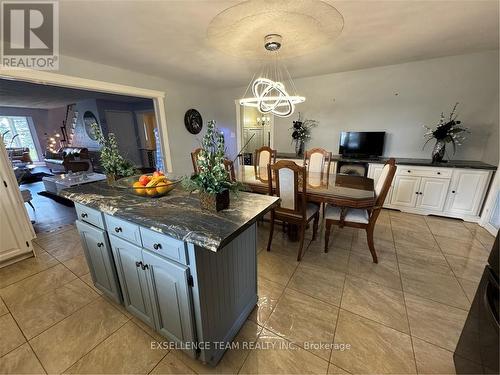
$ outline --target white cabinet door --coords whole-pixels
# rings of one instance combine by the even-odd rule
[[[396,176],[394,181],[394,186],[391,199],[391,205],[397,206],[408,207],[415,207],[419,193],[419,186],[421,178],[412,176]]]
[[[446,199],[447,194],[450,181],[449,179],[435,178],[423,177],[420,184],[419,193],[416,207],[424,209],[434,210],[439,211],[443,210]]]
[[[489,171],[473,170],[464,169],[460,170],[456,169],[453,174],[452,182],[448,201],[446,211],[455,214],[478,216],[483,200],[485,194],[490,173]]]
[[[375,187],[381,175],[384,165],[382,164],[370,164],[369,167],[367,176],[368,178],[372,178],[374,181],[374,185]],[[388,206],[391,204],[391,200],[393,188],[392,184],[391,187],[388,192],[388,193],[384,202],[384,206]],[[394,180],[393,183],[394,185]]]

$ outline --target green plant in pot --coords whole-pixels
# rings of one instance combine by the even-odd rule
[[[225,142],[223,133],[216,127],[216,121],[210,120],[207,126],[207,132],[203,138],[202,143],[202,150],[199,155],[198,164],[199,173],[190,177],[186,177],[183,181],[183,186],[188,190],[193,191],[198,190],[202,208],[212,211],[219,211],[229,207],[230,191],[236,191],[238,188],[238,184],[231,181],[229,174],[224,167],[225,149]]]
[[[460,146],[466,138],[463,133],[470,133],[469,129],[462,126],[461,121],[457,120],[456,110],[459,103],[457,102],[453,108],[448,118],[446,118],[442,112],[439,122],[434,129],[433,129],[425,125],[423,127],[428,131],[424,134],[425,142],[423,148],[427,145],[427,143],[433,139],[437,139],[432,152],[432,163],[438,163],[443,162],[446,149],[446,143],[451,143],[453,146],[453,155],[456,151],[456,146]]]
[[[117,179],[134,175],[136,171],[132,163],[124,158],[119,152],[118,145],[114,134],[112,132],[106,138],[97,124],[92,124],[92,129],[96,138],[96,141],[101,145],[100,158],[101,165],[104,170],[107,177],[108,184],[114,183]]]

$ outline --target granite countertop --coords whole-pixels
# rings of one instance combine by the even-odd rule
[[[450,160],[446,162],[436,163],[432,163],[432,159],[404,158],[396,158],[396,164],[404,165],[423,166],[446,168],[468,168],[473,169],[496,170],[496,166],[479,161],[454,160]],[[372,158],[345,158],[340,155],[332,155],[332,161],[352,162],[369,163],[384,163],[390,158],[384,157],[374,159]],[[303,157],[297,157],[294,153],[280,153],[278,152],[276,157],[279,159],[298,159],[302,161]]]
[[[95,182],[62,190],[59,195],[86,206],[123,219],[183,241],[189,242],[212,251],[217,251],[256,221],[256,219],[278,204],[279,198],[263,195],[241,192],[231,198],[230,208],[216,213],[201,209],[197,194],[190,194],[179,186],[167,195],[160,198],[149,198],[137,196],[126,190],[109,186],[106,182]]]

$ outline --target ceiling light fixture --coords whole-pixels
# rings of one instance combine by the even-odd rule
[[[274,34],[265,35],[264,42],[264,48],[269,52],[274,54],[272,61],[264,66],[259,73],[252,78],[243,96],[239,103],[244,106],[254,107],[264,114],[271,113],[279,117],[288,117],[295,111],[295,105],[305,101],[305,97],[297,95],[297,91],[289,72],[285,65],[280,63],[278,59],[278,51],[282,45],[282,35]],[[251,86],[253,97],[245,97]],[[288,91],[283,80],[288,80]],[[294,95],[289,95],[290,91]]]

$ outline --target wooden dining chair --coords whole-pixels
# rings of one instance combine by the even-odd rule
[[[318,205],[306,202],[306,175],[305,168],[298,165],[292,161],[288,160],[282,160],[272,164],[268,164],[268,187],[269,195],[275,195],[280,197],[280,206],[271,211],[271,225],[267,250],[270,252],[274,229],[275,220],[279,220],[291,224],[299,225],[300,234],[300,241],[297,258],[297,261],[301,261],[306,227],[309,222],[314,219],[313,230],[313,240],[315,240],[317,232],[319,219],[319,209]],[[298,191],[300,186],[302,191]]]
[[[373,235],[376,222],[389,190],[397,168],[395,164],[395,159],[390,158],[385,164],[374,190],[376,199],[375,205],[369,209],[356,209],[352,208],[338,207],[327,205],[325,219],[326,217],[325,240],[325,252],[328,252],[328,244],[332,225],[337,225],[341,228],[345,226],[349,227],[365,229],[366,231],[368,244],[372,257],[374,263],[378,263],[377,255],[374,245]]]
[[[235,182],[236,180],[236,176],[234,167],[234,163],[232,160],[228,159],[224,159],[223,162],[225,170],[228,172],[230,179],[231,182]]]
[[[330,173],[331,159],[331,153],[322,148],[314,148],[310,150],[307,150],[304,154],[304,164],[307,172],[320,173],[320,178],[322,181],[325,173],[328,175]],[[320,204],[322,205],[323,218],[325,215],[325,203]]]
[[[197,174],[199,173],[199,167],[198,163],[201,151],[202,151],[202,148],[195,148],[191,153],[191,157],[194,173]]]
[[[254,157],[255,157],[254,161],[254,165],[255,169],[264,167],[266,169],[268,164],[272,164],[276,162],[276,150],[274,150],[267,146],[264,146],[260,148],[255,150]]]

